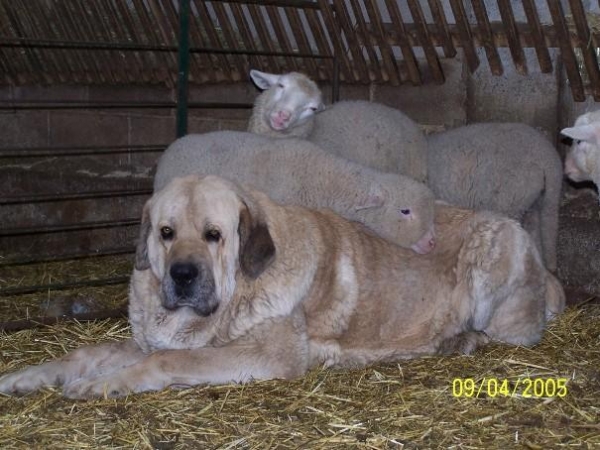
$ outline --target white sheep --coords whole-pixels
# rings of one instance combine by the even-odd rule
[[[256,98],[252,115],[250,119],[248,131],[273,137],[299,137],[309,140],[326,150],[335,154],[385,172],[394,172],[409,176],[420,181],[427,181],[426,154],[426,140],[418,125],[401,111],[378,103],[363,101],[341,101],[323,109],[322,94],[317,85],[305,75],[298,73],[290,73],[279,75],[252,70],[250,74],[253,81],[263,92]]]
[[[159,160],[153,188],[158,191],[173,178],[193,173],[218,175],[252,186],[267,193],[276,201],[318,208],[329,208],[349,219],[360,221],[382,236],[418,253],[426,253],[432,249],[435,243],[433,224],[434,196],[425,185],[410,178],[395,174],[386,174],[335,156],[304,140],[296,139],[274,139],[250,133],[230,131],[220,131],[203,134],[188,135],[173,142]]]
[[[312,131],[314,122],[313,118],[315,113],[323,109],[322,92],[315,82],[302,73],[294,72],[278,75],[266,73],[251,69],[250,75],[255,84],[263,91],[255,100],[252,116],[249,121],[249,131],[259,134],[274,137],[293,137],[306,138]],[[285,107],[277,107],[277,105],[285,105]]]
[[[379,170],[396,171],[420,180],[425,180],[438,198],[463,207],[497,211],[521,221],[534,238],[549,270],[556,270],[556,243],[558,231],[558,216],[563,174],[560,158],[552,143],[531,126],[515,123],[488,123],[474,124],[431,135],[426,140],[429,149],[421,149],[420,140],[409,136],[417,136],[418,127],[397,110],[373,103],[363,102],[339,102],[323,112],[313,115],[307,105],[317,105],[322,95],[315,90],[316,85],[312,82],[310,91],[302,85],[308,78],[295,73],[293,80],[284,75],[274,75],[251,70],[251,77],[264,92],[258,96],[249,130],[260,134],[269,129],[269,134],[284,137],[300,122],[311,132],[307,134],[295,133],[338,155]],[[281,122],[269,122],[268,118],[282,115],[291,119]],[[581,151],[575,154],[577,160],[585,160]],[[285,95],[274,96],[274,91],[285,91]],[[302,111],[302,121],[295,120],[300,115],[295,111]],[[287,79],[281,86],[277,85],[280,78]],[[314,127],[307,125],[314,116]],[[295,102],[285,102],[289,96]]]
[[[516,123],[477,123],[428,136],[428,158],[429,186],[437,197],[452,204],[478,210],[484,209],[499,212],[522,222],[526,230],[530,232],[542,254],[546,265],[552,271],[556,271],[556,244],[558,232],[558,215],[563,177],[562,164],[556,148],[543,134],[528,125]]]
[[[586,113],[577,118],[573,127],[565,128],[560,133],[573,139],[572,145],[566,156],[564,168],[566,176],[575,182],[588,181],[592,181],[600,190],[600,110]]]

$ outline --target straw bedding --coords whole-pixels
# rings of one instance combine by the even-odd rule
[[[370,449],[483,448],[600,448],[600,302],[591,298],[587,303],[570,308],[550,326],[541,343],[532,349],[494,344],[478,351],[472,356],[433,357],[348,371],[315,369],[303,378],[292,381],[255,382],[247,385],[203,386],[190,389],[133,395],[127,398],[87,401],[65,400],[53,389],[20,398],[0,397],[0,448],[59,448],[63,450],[87,448],[224,449],[335,449],[358,448]],[[2,334],[0,344],[0,373],[59,356],[80,345],[126,338],[130,333],[126,321],[113,319],[86,323],[66,322],[57,325]],[[559,379],[566,379],[566,396],[530,390],[531,398],[525,398],[526,379],[540,380],[549,388]],[[124,299],[126,287],[121,285],[114,293],[95,287],[97,297],[116,304]],[[467,378],[472,378],[475,388],[482,387],[478,397],[467,397]],[[495,383],[500,388],[505,379],[507,391],[493,393]]]

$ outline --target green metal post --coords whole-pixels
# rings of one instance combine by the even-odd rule
[[[177,93],[177,130],[176,130],[178,138],[187,134],[188,111],[188,87],[189,65],[190,54],[189,49],[189,26],[190,0],[179,0],[179,31],[178,54],[178,70]]]

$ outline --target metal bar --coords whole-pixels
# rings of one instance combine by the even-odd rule
[[[205,1],[194,1],[198,14],[192,14],[190,19],[193,23],[190,29],[191,37],[206,46],[205,39],[208,39],[210,47],[224,47],[225,42],[221,42],[215,29],[217,25],[211,19],[210,14]],[[226,76],[225,70],[230,67],[228,60],[226,55],[207,55],[202,58],[206,67],[215,67],[220,68],[221,75],[215,70],[207,70],[201,72],[203,76],[214,82],[221,78],[221,82]],[[204,30],[205,36],[199,31]]]
[[[275,51],[272,40],[266,23],[262,15],[262,9],[258,6],[254,4],[247,5],[247,7],[250,15],[252,24],[253,24],[258,36],[262,48],[273,53]],[[268,62],[270,67],[277,73],[281,73],[282,71],[277,58],[271,58]]]
[[[292,53],[292,48],[288,40],[288,36],[283,25],[279,8],[271,6],[267,8],[267,13],[272,27],[275,33],[277,45],[286,53]],[[288,56],[285,59],[288,71],[296,70],[295,60]]]
[[[376,0],[369,0],[364,2],[365,11],[370,22],[375,24],[375,31],[377,38],[377,46],[382,59],[383,67],[385,68],[384,77],[387,75],[387,79],[391,81],[392,85],[399,85],[401,81],[399,72],[396,60],[393,56],[393,52],[386,38],[382,25],[382,20],[378,5]]]
[[[81,1],[75,0],[80,9],[79,17],[85,21],[84,27],[88,33],[93,32],[96,39],[103,41],[107,40],[111,38],[111,32],[104,19],[100,6],[101,2],[91,2],[84,6]],[[114,53],[109,51],[101,52],[104,57],[105,64],[104,65],[109,77],[111,78],[113,84],[117,84],[123,80],[118,72],[122,70],[122,64],[114,62]]]
[[[87,36],[86,35],[87,28],[81,24],[85,19],[83,17],[77,20],[74,19],[72,9],[78,5],[71,0],[59,2],[62,6],[62,15],[61,19],[65,22],[66,29],[69,30],[68,37],[72,37],[77,40],[86,40]],[[94,58],[89,58],[89,54],[86,52],[79,52],[80,56],[83,60],[91,61],[90,65],[94,70],[90,72],[90,79],[96,82],[106,83],[104,67],[106,63],[103,56],[104,52],[100,51]]]
[[[333,64],[333,68],[332,91],[332,103],[339,101],[340,93],[340,83],[339,78],[340,76],[339,63],[337,58],[334,58]]]
[[[18,78],[16,72],[18,72],[18,67],[15,67],[16,58],[12,58],[11,55],[18,52],[14,51],[5,51],[0,45],[0,67],[8,79],[8,84],[17,84]],[[0,14],[4,17],[9,17],[9,10],[8,6],[0,2]],[[12,32],[10,24],[8,26],[4,24],[5,32]]]
[[[580,46],[589,80],[592,88],[592,93],[595,101],[600,101],[600,72],[598,66],[598,61],[596,55],[594,46],[592,43],[591,36],[584,10],[580,0],[570,0],[571,10],[577,31],[580,38],[584,45]]]
[[[431,41],[426,24],[422,9],[417,1],[413,0],[409,0],[408,3],[411,14],[416,27],[417,33],[420,39],[422,48],[425,54],[426,59],[430,67],[434,79],[437,84],[443,84],[445,81],[445,77],[436,51]]]
[[[115,2],[114,7],[117,9],[120,16],[120,23],[123,25],[127,32],[126,37],[133,41],[140,38],[137,37],[135,28],[130,9],[125,2]],[[135,79],[147,79],[147,71],[144,70],[145,66],[144,58],[138,51],[134,51],[129,59],[131,67],[134,67],[133,74]]]
[[[376,53],[373,48],[372,41],[370,36],[369,29],[365,21],[362,11],[361,4],[356,0],[350,0],[350,3],[345,3],[348,8],[351,6],[356,20],[355,33],[362,35],[364,47],[368,56],[369,63],[366,64],[371,70],[371,81],[381,81],[381,72],[382,72]]]
[[[255,4],[273,6],[286,7],[304,9],[320,9],[317,3],[313,1],[307,0],[219,0],[227,3],[251,4]]]
[[[91,313],[75,314],[59,317],[49,317],[45,316],[13,321],[3,322],[0,323],[0,331],[5,332],[14,332],[22,330],[43,327],[67,321],[76,321],[80,322],[119,318],[127,319],[128,315],[127,305],[120,308],[100,311]]]
[[[93,42],[54,41],[11,38],[0,38],[0,47],[15,48],[45,48],[68,49],[103,50],[136,51],[178,52],[178,46],[163,45],[129,44],[121,43],[115,44],[111,43]],[[241,55],[274,56],[288,56],[302,58],[318,58],[331,59],[331,55],[314,54],[309,52],[273,52],[257,50],[247,50],[199,47],[189,47],[189,53],[207,53]]]
[[[480,36],[480,44],[484,47],[488,60],[491,71],[494,75],[503,75],[503,65],[497,49],[495,45],[494,38],[488,17],[484,0],[472,0],[472,4],[479,28]]]
[[[21,78],[23,72],[31,74],[37,73],[35,65],[34,57],[31,52],[24,52],[16,58],[16,62],[22,66],[25,70],[17,70]],[[14,30],[17,35],[24,35],[26,34],[23,30],[21,22],[17,18],[14,14],[14,11],[10,8],[6,6],[5,9],[5,16],[7,20],[10,25]],[[31,82],[31,80],[22,80],[20,81]]]
[[[0,102],[0,110],[49,110],[72,109],[143,109],[147,108],[152,109],[159,109],[163,108],[168,109],[177,108],[177,102],[91,102],[69,101],[60,102],[46,101],[11,101],[9,102]],[[208,102],[188,102],[188,108],[209,109],[247,109],[252,108],[252,104],[246,103],[230,103]]]
[[[150,41],[158,44],[164,42],[170,42],[160,35],[160,26],[155,24],[153,15],[150,10],[150,3],[155,4],[153,0],[148,1],[142,0],[134,0],[134,7],[137,12],[141,25],[141,30]],[[157,64],[154,68],[155,73],[162,73],[161,78],[167,80],[167,84],[171,86],[176,83],[176,76],[174,68],[177,67],[177,59],[174,55],[160,54],[155,56]]]
[[[83,287],[94,287],[124,284],[129,282],[130,276],[123,276],[121,277],[115,277],[103,279],[81,281],[73,282],[41,285],[37,285],[15,288],[6,288],[0,289],[0,296],[8,296],[23,295],[54,290],[64,290]]]
[[[508,47],[508,43],[503,24],[499,22],[491,22],[490,25],[492,31],[494,42],[497,47]],[[541,25],[541,31],[547,43],[548,47],[559,47],[560,43],[560,39],[557,33],[556,28],[552,25]],[[518,33],[524,47],[534,48],[534,41],[533,34],[530,30],[527,24],[517,24]],[[391,23],[383,23],[384,28],[388,34],[390,39],[394,45],[399,45],[403,40],[396,26]],[[406,38],[411,46],[420,46],[415,24],[406,24]],[[482,46],[482,32],[478,26],[471,26],[470,31],[473,40],[468,43],[473,47],[477,47]],[[428,24],[428,31],[434,45],[439,46],[443,45],[443,36],[438,32],[433,24]],[[451,36],[455,43],[458,47],[462,46],[459,28],[458,26],[450,25],[449,30]],[[567,41],[570,45],[577,46],[582,45],[580,38],[574,33],[569,33]]]
[[[499,11],[506,31],[506,35],[508,40],[510,52],[514,63],[518,73],[522,75],[527,75],[528,72],[525,55],[520,43],[518,31],[516,25],[512,8],[509,0],[498,0]]]
[[[107,11],[107,18],[110,24],[109,25],[113,33],[118,34],[118,41],[122,40],[127,34],[121,20],[118,19],[116,7],[113,3],[109,1],[104,3]],[[132,67],[136,65],[129,63],[125,64],[121,60],[121,70],[123,74],[123,79],[127,82],[133,82],[136,78],[135,70],[132,70]]]
[[[41,157],[49,157],[66,156],[73,157],[77,156],[96,155],[146,153],[162,152],[170,144],[166,143],[164,144],[131,146],[131,145],[108,147],[98,147],[94,146],[82,147],[38,147],[4,148],[0,149],[0,158],[18,158]]]
[[[246,49],[254,52],[260,49],[255,44],[255,40],[247,23],[242,6],[236,3],[229,6],[233,17],[233,26],[238,32],[242,42],[237,43]],[[254,55],[249,55],[248,61],[251,67],[262,67],[262,61]]]
[[[442,46],[444,50],[444,54],[446,58],[453,58],[457,53],[448,30],[448,23],[442,6],[439,0],[427,0],[435,23],[439,33],[442,38]]]
[[[139,225],[140,221],[139,219],[123,219],[125,220],[113,221],[102,221],[82,223],[70,224],[52,225],[32,227],[20,227],[5,229],[0,229],[0,238],[8,237],[21,236],[67,232],[113,228],[118,228],[122,227],[135,226]]]
[[[309,28],[317,45],[318,52],[322,54],[326,54],[330,55],[334,53],[338,53],[335,49],[331,50],[327,37],[328,33],[324,31],[321,25],[320,16],[319,12],[312,10],[303,11],[303,12],[309,25]],[[319,67],[319,76],[322,73],[331,73],[333,67],[326,63]],[[331,34],[332,40],[338,40],[340,36],[340,31],[333,28]],[[350,78],[350,71],[348,70],[345,77]],[[331,43],[336,47],[337,43]],[[340,53],[342,53],[340,45]]]
[[[344,73],[344,77],[347,81],[351,81],[355,77],[348,59],[346,52],[342,43],[342,32],[340,25],[336,19],[337,15],[333,12],[333,6],[325,0],[319,0],[319,4],[321,8],[321,22],[318,14],[313,11],[309,11],[305,12],[308,19],[312,17],[315,23],[314,27],[318,30],[319,40],[323,42],[323,46],[329,46],[327,36],[331,42],[332,49],[325,52],[331,54],[335,56],[331,69],[335,72],[337,69],[337,76],[339,76],[340,70]],[[334,84],[336,81],[335,74],[334,76]]]
[[[311,51],[310,44],[306,36],[298,11],[295,9],[291,9],[285,12],[296,42],[301,52],[306,53],[310,53]],[[305,63],[308,71],[316,76],[318,73],[317,67],[312,59],[308,59]]]
[[[46,263],[53,263],[74,260],[87,259],[95,257],[116,256],[129,254],[133,254],[135,251],[135,247],[130,247],[105,250],[90,251],[82,253],[73,253],[54,256],[56,255],[51,256],[31,258],[7,259],[0,259],[0,267],[8,267],[37,264]]]
[[[190,0],[179,0],[179,22],[178,65],[177,94],[176,131],[176,135],[178,138],[187,134],[188,120],[188,111],[187,107],[188,97],[188,86],[190,53],[189,52],[189,28]]]
[[[543,73],[551,73],[553,69],[553,65],[546,42],[544,33],[538,17],[535,0],[523,0],[523,6],[531,32],[531,37],[533,41],[533,46],[535,47],[540,67]]]
[[[48,22],[45,18],[44,14],[41,10],[41,5],[37,2],[34,4],[30,2],[27,6],[13,1],[13,5],[21,18],[29,23],[30,31],[30,35],[35,36],[41,36],[48,35]],[[64,71],[56,70],[51,56],[53,52],[49,55],[45,55],[41,52],[32,51],[43,70],[40,70],[40,76],[44,77],[45,83],[52,84],[56,82],[52,75],[53,73],[57,75],[56,78],[61,79],[61,71],[64,75]],[[76,75],[75,82],[79,83],[81,82]]]
[[[355,81],[369,82],[371,79],[367,65],[363,56],[359,41],[356,37],[351,25],[351,21],[344,4],[342,0],[333,0],[332,10],[330,14],[328,5],[322,13],[326,23],[329,21],[334,24],[338,24],[340,47],[342,47],[341,37],[343,33],[349,50],[352,56],[353,65],[349,61],[346,63],[353,74]],[[341,48],[342,54],[348,61],[349,58],[345,51]],[[338,50],[334,49],[336,56]],[[328,19],[327,15],[331,15]]]
[[[407,69],[409,78],[413,85],[418,85],[422,84],[421,74],[419,68],[416,58],[409,40],[409,36],[402,16],[397,4],[394,0],[386,0],[386,4],[392,23],[393,29],[397,30],[397,42],[401,49]]]
[[[478,67],[480,62],[475,50],[471,32],[462,1],[463,0],[450,0],[451,8],[453,12],[458,30],[458,36],[470,70],[473,73]]]
[[[149,196],[153,193],[152,189],[138,189],[134,190],[126,190],[104,191],[90,192],[69,194],[65,193],[61,194],[47,194],[14,196],[10,197],[0,198],[0,206],[33,203],[41,203],[63,201],[84,200],[102,198],[107,198],[131,196]]]
[[[585,100],[585,93],[583,83],[579,71],[571,40],[569,31],[565,22],[564,13],[560,0],[547,0],[549,8],[556,31],[559,43],[560,54],[567,74],[574,100],[579,102]]]
[[[173,29],[169,26],[169,21],[166,17],[167,13],[164,2],[151,1],[150,6],[155,22],[161,37],[161,42],[175,42],[175,34]],[[177,67],[177,55],[170,55],[167,60],[167,65],[161,69],[168,79],[171,80],[171,83],[175,83],[175,72],[174,68]]]

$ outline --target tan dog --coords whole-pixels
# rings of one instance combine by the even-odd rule
[[[140,241],[130,288],[130,320],[134,338],[123,342],[83,347],[59,359],[0,377],[0,393],[21,394],[51,385],[62,385],[64,394],[71,397],[116,396],[179,385],[189,386],[204,383],[246,382],[252,379],[289,378],[299,376],[317,364],[346,367],[458,350],[469,351],[490,338],[527,346],[539,341],[547,318],[563,309],[564,299],[561,286],[544,268],[530,238],[516,222],[495,215],[441,207],[437,213],[441,244],[431,255],[417,255],[381,239],[357,223],[350,222],[330,212],[279,206],[259,192],[248,192],[220,178],[191,176],[174,180],[145,204]]]

